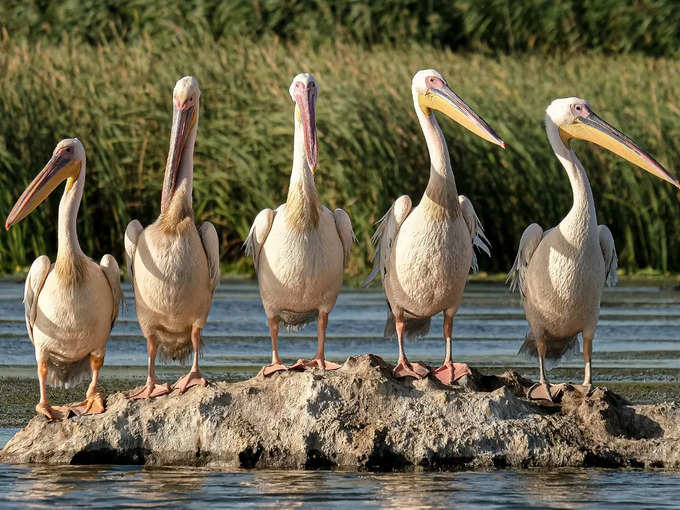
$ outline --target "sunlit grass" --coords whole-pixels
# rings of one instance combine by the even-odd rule
[[[88,155],[86,191],[79,221],[80,244],[94,257],[110,251],[122,262],[123,232],[131,217],[148,224],[157,216],[171,120],[171,94],[175,81],[184,74],[196,75],[202,90],[198,140],[196,148],[194,205],[197,221],[214,221],[220,236],[223,268],[232,273],[251,271],[251,263],[241,255],[241,244],[257,211],[285,201],[292,156],[293,108],[287,88],[296,72],[312,71],[320,86],[318,105],[319,161],[316,183],[327,207],[343,207],[350,213],[359,241],[348,270],[351,279],[366,273],[372,251],[368,243],[374,224],[398,196],[408,192],[417,204],[427,181],[429,164],[425,144],[413,111],[409,80],[417,69],[433,66],[441,70],[454,88],[508,143],[507,151],[491,145],[444,118],[441,122],[449,145],[459,191],[471,199],[492,243],[492,260],[480,255],[481,269],[501,273],[511,265],[523,227],[535,220],[547,228],[557,223],[572,205],[568,179],[550,150],[542,125],[545,107],[554,97],[577,95],[589,99],[594,111],[633,138],[672,171],[680,171],[680,86],[678,61],[640,57],[582,56],[569,58],[528,56],[492,58],[414,45],[405,50],[379,46],[369,51],[343,42],[319,46],[283,43],[273,38],[214,40],[208,36],[176,42],[112,43],[101,48],[67,41],[54,48],[10,39],[0,45],[0,210],[7,212],[34,175],[41,169],[59,139],[69,136],[81,137]],[[673,188],[605,151],[580,143],[574,144],[593,184],[600,222],[612,227],[622,268],[650,267],[680,271],[680,204]],[[55,254],[57,197],[0,238],[0,270],[7,272],[29,265],[37,253]]]

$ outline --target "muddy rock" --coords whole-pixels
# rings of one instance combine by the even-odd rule
[[[636,407],[601,387],[589,397],[566,389],[560,405],[543,406],[523,398],[531,382],[511,372],[500,376],[486,376],[476,371],[452,388],[432,378],[397,380],[391,376],[391,366],[375,355],[350,357],[338,372],[287,372],[237,383],[213,382],[207,388],[193,387],[185,395],[173,394],[148,401],[130,401],[121,392],[108,397],[106,413],[94,416],[83,416],[52,422],[37,416],[9,442],[0,455],[0,463],[192,465],[228,468],[347,468],[376,470],[489,468],[494,467],[611,467],[680,468],[680,407],[675,403]]]

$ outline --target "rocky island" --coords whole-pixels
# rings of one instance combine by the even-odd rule
[[[218,382],[147,401],[131,401],[119,392],[108,397],[104,414],[51,421],[37,415],[0,451],[0,463],[188,465],[222,468],[279,468],[312,469],[339,468],[374,470],[437,469],[446,470],[503,467],[583,467],[680,468],[680,408],[677,404],[633,405],[605,388],[598,388],[588,399],[576,391],[565,391],[560,405],[541,405],[524,398],[531,382],[510,371],[500,376],[485,376],[476,371],[451,388],[430,377],[422,380],[392,378],[391,366],[375,355],[351,356],[338,371],[283,372],[268,378],[260,376],[238,383]]]

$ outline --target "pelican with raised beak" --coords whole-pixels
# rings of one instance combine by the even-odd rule
[[[404,338],[419,338],[429,333],[431,316],[444,311],[443,331],[446,344],[445,362],[433,374],[447,385],[470,373],[467,364],[452,362],[452,341],[453,319],[461,303],[463,292],[469,272],[477,268],[476,256],[473,251],[474,246],[489,254],[488,242],[470,200],[458,193],[445,139],[433,112],[439,111],[487,141],[505,148],[505,144],[482,118],[477,115],[448,85],[442,74],[433,69],[417,71],[412,81],[412,95],[415,110],[426,140],[431,162],[429,182],[420,202],[414,209],[408,195],[400,196],[382,219],[374,236],[377,247],[374,256],[374,267],[365,284],[380,274],[389,306],[385,337],[398,336],[399,358],[393,373],[397,377],[424,378],[430,371],[422,364],[408,362],[404,350]]]
[[[354,237],[350,218],[344,210],[336,209],[332,212],[322,205],[314,181],[318,158],[315,116],[318,87],[312,74],[300,73],[293,79],[289,91],[295,104],[293,165],[286,203],[274,210],[265,208],[256,216],[245,244],[247,253],[252,253],[262,300],[268,321],[272,346],[272,363],[261,370],[265,376],[289,368],[281,362],[278,352],[278,335],[280,321],[289,329],[297,330],[317,318],[318,350],[312,360],[299,360],[292,368],[305,368],[338,369],[339,365],[325,360],[324,348],[329,314],[334,306],[342,286],[344,269],[347,264]]]
[[[194,385],[206,386],[206,382],[199,371],[198,360],[202,345],[201,330],[205,325],[211,306],[213,295],[219,280],[219,250],[217,233],[213,225],[205,221],[198,230],[194,223],[192,203],[193,171],[193,156],[198,124],[200,90],[197,82],[191,75],[177,81],[173,94],[173,123],[161,199],[161,213],[157,220],[145,229],[138,220],[133,220],[126,229],[125,244],[128,272],[133,284],[139,324],[146,339],[148,352],[148,375],[146,385],[131,398],[150,398],[170,393],[168,385],[158,385],[155,373],[155,362],[157,354],[163,359],[185,361],[193,351],[193,362],[189,373],[178,380],[174,386],[181,394]]]
[[[521,291],[525,312],[530,328],[520,353],[538,357],[540,381],[528,391],[529,398],[555,400],[563,388],[550,386],[546,374],[547,366],[579,350],[578,333],[582,333],[585,370],[583,386],[576,388],[587,395],[592,389],[591,357],[593,340],[598,321],[602,288],[617,284],[617,256],[612,235],[606,225],[598,225],[593,196],[588,178],[582,165],[571,146],[573,139],[590,141],[616,154],[658,177],[680,188],[680,182],[629,138],[596,115],[585,100],[573,97],[554,100],[547,108],[545,118],[547,137],[555,154],[567,173],[573,193],[573,204],[570,211],[558,226],[545,231],[536,223],[529,225],[522,235],[516,259],[508,276],[512,289]]]
[[[67,417],[70,411],[80,414],[96,414],[104,411],[104,402],[97,388],[99,373],[103,364],[107,341],[116,318],[122,297],[119,268],[113,256],[106,254],[98,265],[83,253],[79,244],[76,226],[78,212],[84,190],[86,171],[86,159],[84,147],[77,138],[61,140],[57,145],[50,160],[23,193],[9,214],[5,226],[7,230],[27,216],[62,182],[67,181],[58,212],[58,248],[56,261],[52,266],[46,254],[39,257],[32,264],[25,283],[24,300],[27,331],[35,349],[40,392],[40,400],[35,410],[50,419]],[[46,398],[46,383],[59,387],[70,387],[89,375],[91,380],[84,402],[66,407],[52,407]]]

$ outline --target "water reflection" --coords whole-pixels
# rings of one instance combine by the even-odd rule
[[[423,509],[453,507],[457,506],[457,494],[465,491],[466,485],[460,478],[460,474],[454,473],[411,473],[408,477],[404,477],[397,473],[389,473],[372,476],[378,485],[379,497],[383,506],[398,509]]]
[[[150,502],[171,500],[180,501],[191,499],[192,493],[201,491],[204,487],[204,481],[212,472],[194,468],[163,467],[163,468],[143,468],[138,476],[132,477],[128,482],[126,488],[121,490],[121,495]]]
[[[591,482],[591,474],[585,471],[561,470],[553,471],[532,471],[524,473],[518,480],[526,493],[528,501],[537,506],[549,506],[553,508],[565,509],[580,508],[591,500],[596,498]]]
[[[36,466],[23,470],[19,470],[14,481],[14,487],[7,490],[7,500],[28,505],[40,502],[48,503],[56,499],[65,500],[71,499],[71,493],[86,491],[105,477],[106,471],[105,467],[93,466]]]
[[[566,470],[544,471],[501,471],[446,473],[379,473],[278,471],[243,471],[223,472],[192,468],[146,468],[134,466],[0,466],[0,507],[26,507],[51,509],[55,507],[122,508],[158,508],[172,502],[173,506],[205,510],[206,506],[261,508],[338,508],[355,510],[373,508],[421,509],[438,508],[547,508],[616,507],[633,501],[642,502],[637,508],[660,508],[674,505],[680,481],[679,473]]]

